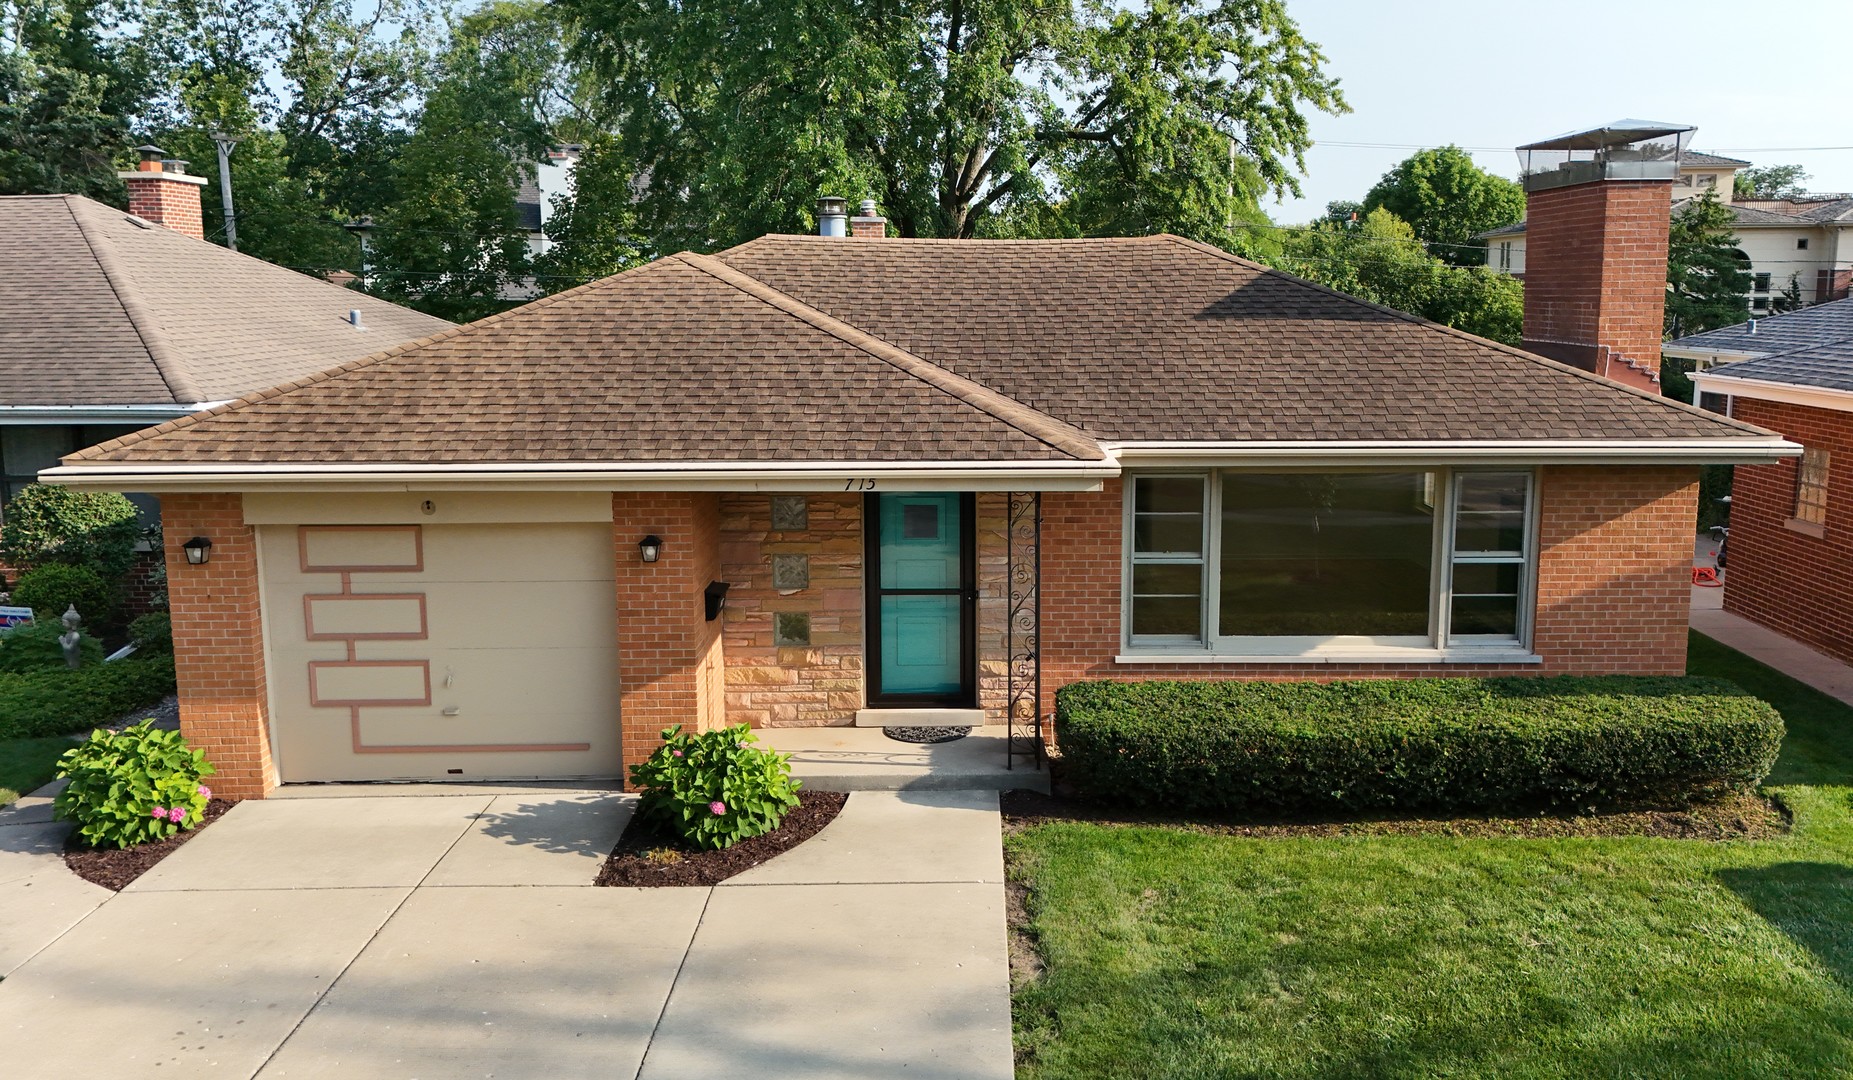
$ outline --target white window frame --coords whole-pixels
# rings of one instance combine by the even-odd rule
[[[1121,663],[1314,662],[1388,662],[1535,663],[1541,660],[1531,652],[1536,609],[1539,519],[1539,487],[1535,468],[1434,465],[1385,469],[1256,467],[1250,471],[1267,472],[1432,474],[1437,517],[1431,561],[1429,633],[1419,637],[1373,637],[1361,634],[1330,637],[1226,637],[1219,635],[1221,584],[1222,475],[1237,469],[1141,470],[1127,474],[1123,488],[1121,641]],[[1201,637],[1132,637],[1132,567],[1136,562],[1185,562],[1196,564],[1198,560],[1136,555],[1133,549],[1135,492],[1141,477],[1197,477],[1204,486],[1203,576],[1199,621]],[[1522,477],[1525,484],[1525,532],[1522,552],[1474,553],[1457,557],[1454,549],[1458,504],[1457,477],[1472,473]],[[1450,634],[1454,568],[1458,564],[1490,563],[1521,566],[1516,637]]]
[[[1203,647],[1207,627],[1206,614],[1211,581],[1211,522],[1210,517],[1212,474],[1204,470],[1148,472],[1126,477],[1122,532],[1122,641],[1132,641],[1132,614],[1134,571],[1135,565],[1195,565],[1201,567],[1199,599],[1199,636],[1146,635],[1138,639],[1138,647],[1164,649]],[[1135,549],[1136,497],[1138,480],[1158,477],[1173,479],[1193,478],[1200,482],[1205,492],[1199,539],[1199,552],[1194,556],[1171,554],[1140,554]]]

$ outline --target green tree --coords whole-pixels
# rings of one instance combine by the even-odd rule
[[[561,61],[557,23],[539,0],[498,0],[460,20],[396,165],[397,199],[377,216],[370,240],[373,266],[368,288],[384,296],[445,318],[466,321],[510,307],[530,285],[529,239],[517,216],[516,195],[523,174],[545,151],[548,141],[547,111],[556,94]]]
[[[969,237],[1028,227],[1047,234],[1168,229],[1232,244],[1265,193],[1295,192],[1309,142],[1307,112],[1347,110],[1336,83],[1279,0],[1145,0],[1139,3],[937,0],[898,5],[879,0],[560,0],[573,22],[573,41],[628,152],[631,175],[646,179],[637,210],[640,227],[656,249],[711,248],[771,232],[809,230],[816,195],[874,196],[901,235]]]
[[[38,63],[26,52],[0,48],[0,195],[76,193],[126,207],[127,191],[116,175],[116,159],[129,144],[127,121],[108,112],[104,105],[106,85],[100,78],[64,67]]]
[[[647,255],[635,232],[635,186],[628,168],[628,160],[614,137],[601,133],[588,140],[574,169],[571,195],[555,198],[545,227],[549,248],[534,261],[540,286],[550,292],[619,272],[646,261]]]
[[[1517,344],[1522,326],[1523,308],[1522,284],[1483,266],[1455,267],[1427,253],[1409,224],[1380,207],[1364,215],[1354,224],[1328,220],[1288,233],[1278,267],[1348,294],[1507,344]],[[1349,222],[1349,210],[1340,221]]]
[[[1788,164],[1747,168],[1737,173],[1734,179],[1734,196],[1739,199],[1786,199],[1806,193],[1804,186],[1810,175],[1800,165]]]
[[[1469,266],[1484,263],[1485,244],[1477,234],[1522,220],[1525,210],[1524,190],[1513,181],[1478,168],[1469,153],[1453,145],[1416,152],[1387,172],[1367,194],[1362,205],[1366,211],[1386,209],[1411,225],[1417,238],[1430,245],[1434,253],[1455,266]]]
[[[1689,201],[1673,213],[1670,227],[1665,320],[1665,332],[1669,338],[1689,335],[1743,322],[1747,316],[1747,296],[1753,285],[1747,261],[1738,249],[1731,229],[1735,219],[1730,209],[1711,192]]]

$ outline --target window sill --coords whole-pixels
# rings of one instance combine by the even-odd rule
[[[1825,533],[1824,525],[1812,523],[1795,518],[1785,520],[1784,526],[1789,530],[1818,539],[1824,539]]]
[[[1481,664],[1542,664],[1544,658],[1521,647],[1475,647],[1444,649],[1395,647],[1339,649],[1273,654],[1232,654],[1203,651],[1179,652],[1124,653],[1114,657],[1114,663],[1124,665],[1156,664],[1177,665],[1240,664],[1269,665],[1431,664],[1442,665]]]

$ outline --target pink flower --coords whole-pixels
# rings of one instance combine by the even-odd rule
[[[198,794],[202,797],[210,799],[212,794],[210,788],[204,785],[200,785],[198,788]]]
[[[677,750],[672,750],[672,756],[679,758],[683,757],[684,755],[683,751]]]
[[[157,806],[150,811],[152,819],[161,820],[166,818],[168,813],[167,809],[162,807]]]
[[[717,800],[710,803],[709,806],[711,813],[717,816],[725,814],[728,810],[722,801]]]
[[[168,820],[173,823],[178,824],[184,822],[186,815],[186,811],[182,808],[176,807],[171,809],[168,816]]]

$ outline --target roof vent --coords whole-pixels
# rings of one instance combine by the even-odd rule
[[[844,238],[848,231],[848,207],[847,200],[841,197],[825,196],[819,199],[817,209],[819,236]]]
[[[357,309],[351,309],[348,313],[347,320],[355,329],[360,330],[366,329],[363,324],[362,311]]]
[[[1757,320],[1753,318],[1748,320],[1747,326],[1749,334],[1755,335],[1757,331]]]

